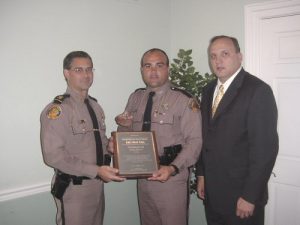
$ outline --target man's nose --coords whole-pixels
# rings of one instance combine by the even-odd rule
[[[151,66],[150,68],[150,72],[156,72],[157,70],[157,66]]]

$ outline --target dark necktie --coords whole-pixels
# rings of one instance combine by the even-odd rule
[[[150,131],[151,129],[151,117],[153,101],[153,97],[155,94],[155,92],[150,92],[148,98],[148,99],[145,110],[144,115],[142,131]]]
[[[103,166],[103,154],[102,143],[99,129],[98,122],[96,115],[93,109],[89,103],[89,100],[87,99],[85,99],[85,103],[89,112],[90,116],[92,120],[94,132],[95,139],[96,145],[96,151],[97,165],[101,166],[102,164]]]

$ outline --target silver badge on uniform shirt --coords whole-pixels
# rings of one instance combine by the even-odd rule
[[[164,103],[163,105],[162,103],[162,106],[164,110],[168,110],[169,108],[169,104],[168,103]]]
[[[159,115],[163,115],[167,114],[164,112],[167,111],[169,108],[169,104],[167,103],[162,103],[164,104],[160,104],[158,108],[158,110],[157,108],[154,112],[154,117],[157,117]]]

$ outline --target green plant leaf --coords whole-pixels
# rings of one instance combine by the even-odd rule
[[[205,73],[204,75],[200,74],[193,66],[192,53],[192,49],[187,50],[179,49],[178,55],[177,53],[178,58],[173,59],[173,63],[171,63],[170,70],[170,81],[178,87],[188,91],[197,98],[200,99],[203,88],[210,82],[217,77],[213,74]],[[195,174],[195,167],[193,167],[192,174],[190,182],[190,194],[193,194],[197,195],[197,180]]]

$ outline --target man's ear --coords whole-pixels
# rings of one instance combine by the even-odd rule
[[[242,64],[243,56],[241,52],[240,51],[239,54],[239,59]]]
[[[70,75],[69,71],[66,69],[64,69],[63,72],[64,76],[66,81],[68,81],[68,79]]]

